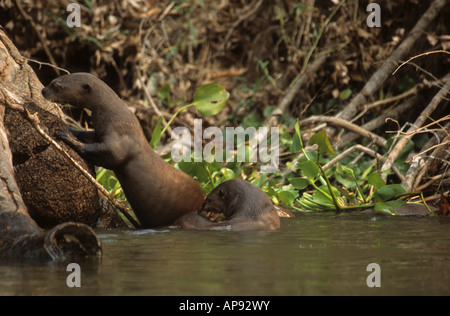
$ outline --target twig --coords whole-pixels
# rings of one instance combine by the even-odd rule
[[[40,125],[40,121],[37,114],[32,115],[27,109],[15,100],[13,102],[14,97],[3,94],[4,104],[9,107],[9,108],[22,114],[26,120],[30,122],[34,129],[45,139],[61,154],[72,163],[73,163],[78,170],[92,183],[93,183],[100,192],[108,199],[110,203],[120,211],[136,228],[141,227],[121,204],[114,198],[110,194],[102,185],[98,183],[94,177],[88,172],[69,154],[56,142],[42,129]]]
[[[422,98],[416,95],[397,106],[393,110],[388,111],[365,124],[360,127],[368,131],[372,131],[385,124],[385,120],[389,118],[396,119],[401,115],[410,109]],[[359,135],[354,133],[347,133],[338,139],[336,143],[336,150],[344,147],[351,142],[359,138]]]
[[[392,74],[393,75],[403,66],[411,61],[415,59],[423,56],[427,56],[431,54],[439,53],[443,53],[448,54],[450,55],[450,52],[443,50],[438,50],[436,51],[432,51],[420,54],[412,57],[406,61],[404,62],[399,66],[398,66]]]
[[[167,126],[167,122],[163,115],[154,101],[147,87],[144,83],[142,79],[142,73],[138,78],[141,86],[143,90],[147,100],[155,112],[159,117],[162,117],[162,120],[164,124],[164,126]],[[170,132],[168,133],[172,133],[172,129],[168,125],[167,130]]]
[[[450,88],[450,73],[445,76],[444,80],[442,81],[446,82],[443,88],[441,88],[437,94],[433,98],[425,109],[416,120],[413,125],[407,132],[407,135],[400,139],[400,140],[389,154],[386,159],[381,169],[382,173],[382,177],[385,181],[387,178],[387,174],[383,172],[390,169],[401,151],[404,147],[409,141],[417,130],[424,124],[427,119],[434,111],[441,101],[447,94]]]
[[[400,131],[386,131],[386,133],[395,133],[406,136],[413,136],[420,133],[425,133],[434,131],[436,130],[430,130],[429,127],[437,124],[443,121],[445,121],[450,120],[450,114],[443,117],[441,118],[436,121],[433,121],[433,122],[422,127],[416,129],[416,130],[404,132]],[[430,119],[430,117],[426,117],[429,119]]]
[[[51,64],[55,66],[53,69],[58,76],[60,76],[60,74],[59,67],[56,66],[57,64],[51,52],[46,44],[44,39],[42,36],[41,32],[38,31],[35,23],[31,16],[28,15],[23,8],[20,2],[20,0],[15,0],[16,5],[19,10],[25,19],[28,20],[42,44],[45,52],[51,63]]]
[[[227,33],[222,43],[217,51],[216,55],[221,54],[232,35],[233,32],[237,26],[241,23],[246,20],[256,12],[262,4],[263,4],[264,0],[259,0],[254,6],[253,3],[249,5],[250,8],[245,12],[241,14],[239,14],[239,19],[233,23],[231,27],[229,28]]]
[[[28,58],[26,59],[30,62],[33,62],[41,66],[42,65],[43,65],[55,68],[62,71],[67,72],[65,73],[69,74],[71,73],[67,70],[61,67],[59,67],[50,63],[44,62],[39,61],[34,59]],[[40,66],[39,69],[41,68]]]
[[[399,95],[394,96],[386,99],[376,101],[372,103],[365,105],[363,111],[351,120],[353,122],[357,120],[370,110],[377,107],[393,102],[403,99],[411,95],[413,95],[417,94],[419,90],[423,87],[423,84],[417,84],[411,89]]]
[[[310,80],[309,74],[315,73],[323,64],[326,60],[327,56],[324,55],[318,58],[306,68],[306,71],[298,79],[288,90],[285,96],[279,104],[277,108],[272,113],[269,117],[264,124],[265,127],[275,126],[277,125],[277,121],[276,117],[280,116],[287,111],[288,106],[289,106],[300,89],[303,86]]]
[[[378,159],[382,159],[384,157],[383,156],[372,150],[366,147],[359,144],[356,144],[346,150],[338,155],[326,164],[323,167],[324,171],[330,168],[338,162],[346,157],[355,151],[359,151]]]
[[[429,171],[433,163],[437,160],[442,160],[441,155],[445,154],[445,151],[449,148],[450,142],[450,136],[447,136],[441,143],[441,144],[437,146],[438,147],[434,146],[435,148],[431,155],[428,158],[421,169],[417,172],[415,177],[412,177],[414,180],[412,187],[413,188],[418,187],[422,179]],[[449,127],[447,124],[447,128]]]
[[[368,148],[359,144],[356,144],[349,148],[345,150],[345,151],[338,155],[322,167],[325,171],[326,170],[330,168],[341,160],[343,159],[352,153],[356,151],[359,151],[372,157],[378,160],[382,160],[383,156],[379,154],[375,151]],[[404,180],[404,177],[397,168],[393,168],[394,173],[398,176],[400,180]]]
[[[334,117],[326,116],[312,116],[308,118],[301,121],[300,124],[303,126],[308,124],[321,123],[325,123],[341,127],[346,129],[354,133],[356,133],[364,137],[371,139],[378,145],[382,147],[386,147],[386,140],[378,135],[366,130],[358,125],[354,124],[342,119]]]
[[[448,0],[434,0],[429,7],[416,24],[405,39],[395,50],[378,70],[370,78],[363,88],[337,116],[345,120],[351,120],[357,112],[361,110],[361,106],[367,102],[367,98],[379,89],[379,88],[392,73],[397,64],[408,51],[410,51],[413,46],[421,36],[434,18],[441,12],[443,7],[447,4]]]

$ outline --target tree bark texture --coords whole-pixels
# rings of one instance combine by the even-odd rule
[[[4,125],[12,154],[15,177],[24,202],[28,209],[30,215],[42,228],[51,228],[59,224],[70,221],[81,222],[93,227],[118,227],[124,223],[116,213],[103,208],[96,188],[69,162],[59,154],[56,149],[38,134],[29,122],[25,120],[22,114],[15,111],[6,106],[4,120]],[[37,113],[43,129],[55,140],[56,130],[64,127],[62,111],[54,104],[44,99],[41,93],[43,87],[25,58],[20,55],[16,48],[0,28],[0,94],[11,96],[33,114]],[[62,142],[57,142],[86,169],[94,173],[93,166],[88,164],[71,148]],[[2,108],[7,104],[1,104]]]
[[[101,255],[101,245],[95,233],[88,225],[96,226],[99,220],[103,220],[97,190],[71,165],[39,136],[31,125],[20,114],[9,107],[7,100],[17,100],[32,113],[37,113],[44,127],[52,137],[55,130],[64,126],[61,111],[42,97],[41,92],[42,86],[29,66],[0,27],[0,258],[17,258],[54,259],[93,256]],[[78,158],[85,167],[89,169],[85,162]],[[52,228],[47,233],[43,228]],[[66,147],[75,156],[75,152]]]

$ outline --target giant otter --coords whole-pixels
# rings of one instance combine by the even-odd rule
[[[144,227],[157,227],[170,225],[178,218],[183,215],[200,209],[204,200],[204,194],[199,184],[191,177],[167,163],[154,152],[148,142],[136,117],[127,107],[112,89],[101,80],[87,73],[76,73],[56,78],[46,87],[42,91],[43,96],[50,101],[61,103],[68,103],[74,106],[88,109],[92,111],[92,121],[95,131],[87,131],[72,129],[68,131],[60,131],[59,136],[81,153],[86,159],[97,165],[113,170],[121,184],[125,194],[136,215]]]
[[[258,231],[262,230],[266,231],[277,230],[281,227],[277,208],[263,191],[254,185],[243,180],[239,180],[235,179],[224,182],[219,185],[209,194],[204,202],[200,211],[187,214],[178,219],[175,223],[182,229],[195,230],[214,230],[219,229],[238,231]]]

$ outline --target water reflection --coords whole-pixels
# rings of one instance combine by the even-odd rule
[[[65,263],[0,263],[0,295],[109,295],[337,295],[347,295],[446,294],[450,288],[450,272],[447,266],[450,259],[450,218],[383,217],[326,214],[322,215],[302,215],[293,219],[283,219],[281,232],[208,232],[176,231],[171,229],[130,231],[98,231],[103,244],[103,257],[99,262],[81,262],[81,288],[67,288],[66,281],[68,274]],[[381,266],[381,288],[367,288],[367,265],[374,262]]]

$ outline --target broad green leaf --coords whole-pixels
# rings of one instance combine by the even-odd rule
[[[237,178],[236,177],[236,175],[233,170],[232,170],[228,168],[221,168],[221,170],[219,171],[221,171],[223,175],[225,180],[229,180]]]
[[[336,156],[329,141],[325,131],[323,130],[317,133],[310,138],[309,143],[310,145],[317,144],[319,147],[319,152],[322,153],[328,153],[334,156]]]
[[[178,163],[178,168],[192,177],[196,178],[199,182],[207,182],[209,179],[209,175],[202,163],[188,162],[181,161],[179,162]]]
[[[320,173],[320,169],[314,161],[308,160],[298,164],[300,171],[301,169],[302,174],[306,176],[310,181],[314,181],[316,178]]]
[[[292,205],[294,201],[297,196],[293,193],[289,191],[280,191],[282,192],[278,192],[278,195],[279,199],[283,201],[289,205]]]
[[[289,181],[296,189],[301,190],[305,189],[309,184],[309,182],[307,179],[299,177],[293,177],[295,178],[290,178]]]
[[[206,116],[210,116],[218,114],[224,107],[229,98],[230,94],[219,84],[215,83],[211,83],[202,86],[198,88],[195,92],[193,97],[194,101],[192,105],[196,106],[198,110],[202,115]]]
[[[374,207],[374,208],[376,211],[380,211],[388,213],[392,213],[393,210],[406,204],[406,202],[402,200],[395,200],[393,201],[381,202],[377,202]]]
[[[352,92],[353,91],[349,88],[344,90],[340,93],[339,98],[339,99],[344,101],[345,100],[346,100],[351,96]]]
[[[374,186],[375,190],[379,190],[381,187],[385,186],[385,182],[379,175],[376,171],[370,174],[367,179],[368,183]]]
[[[401,194],[406,193],[407,193],[407,189],[403,186],[400,184],[393,184],[389,185],[385,185],[380,188],[374,195],[375,200],[383,202],[383,201],[387,201]]]

